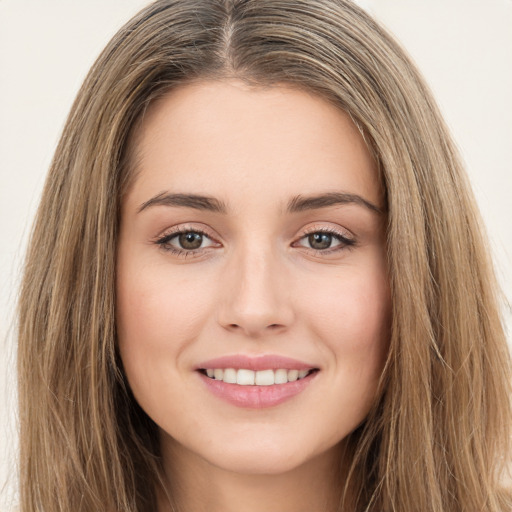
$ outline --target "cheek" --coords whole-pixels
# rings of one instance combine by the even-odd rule
[[[181,355],[186,348],[196,340],[210,315],[211,304],[210,295],[204,283],[185,278],[178,269],[172,272],[167,265],[146,264],[138,258],[126,256],[118,262],[116,318],[119,350],[127,378],[136,396],[138,387],[161,378],[163,383],[168,382],[171,367],[179,370],[182,363]]]
[[[117,297],[117,315],[119,336],[123,341],[138,337],[138,343],[152,343],[165,340],[169,341],[170,337],[176,338],[175,333],[179,330],[186,339],[192,336],[198,319],[208,307],[209,301],[209,295],[204,281],[200,282],[183,276],[179,270],[171,272],[166,265],[152,266],[139,266],[128,260],[118,265]]]
[[[391,302],[389,286],[384,265],[365,266],[363,270],[352,268],[343,269],[335,278],[326,279],[323,287],[312,287],[307,301],[303,307],[309,323],[309,329],[314,332],[320,346],[335,363],[337,381],[344,380],[346,387],[353,387],[355,395],[359,396],[367,391],[371,395],[380,376],[388,351],[390,332]]]
[[[372,345],[388,333],[391,304],[389,286],[384,274],[378,268],[372,272],[348,269],[343,274],[326,280],[323,287],[312,287],[313,293],[310,293],[307,302],[310,312],[309,316],[315,324],[317,329],[321,329],[331,339],[339,337],[342,342],[350,348],[362,348],[368,345]]]

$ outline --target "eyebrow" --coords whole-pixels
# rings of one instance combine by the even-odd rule
[[[287,213],[293,213],[339,205],[350,204],[355,204],[366,208],[373,212],[380,214],[384,213],[384,210],[365,199],[361,196],[356,194],[340,192],[331,192],[310,196],[297,195],[289,201],[287,208]],[[226,214],[228,209],[225,203],[213,197],[194,194],[174,193],[162,192],[142,204],[138,209],[138,213],[150,207],[157,206],[183,207],[212,212]]]
[[[152,206],[161,206],[184,207],[226,214],[227,210],[226,205],[221,201],[212,197],[194,194],[172,193],[162,192],[145,202],[139,207],[138,212],[139,213]]]
[[[294,197],[289,203],[287,209],[288,213],[294,213],[308,210],[324,208],[332,206],[350,204],[355,204],[366,208],[373,212],[380,214],[384,213],[384,210],[359,195],[350,193],[338,192],[331,192],[310,196],[305,196],[299,195]]]

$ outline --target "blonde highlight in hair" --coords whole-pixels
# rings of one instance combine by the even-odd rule
[[[176,86],[199,80],[237,78],[257,87],[286,83],[321,96],[347,112],[361,131],[379,166],[387,197],[389,270],[393,305],[391,342],[378,399],[364,424],[349,436],[351,464],[346,481],[339,484],[354,511],[381,512],[499,512],[512,508],[510,497],[499,486],[510,452],[510,362],[498,308],[497,289],[477,209],[453,143],[428,89],[404,52],[382,28],[349,0],[158,0],[140,13],[119,31],[94,64],[72,108],[49,173],[30,242],[19,304],[20,495],[22,512],[153,511],[160,474],[160,457],[156,426],[138,406],[126,384],[116,346],[115,309],[115,262],[120,199],[134,176],[134,158],[129,141],[135,125],[149,104]]]

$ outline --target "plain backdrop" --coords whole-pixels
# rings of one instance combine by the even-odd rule
[[[143,0],[0,0],[0,492],[0,509],[6,511],[15,493],[16,414],[15,401],[15,323],[13,315],[20,269],[30,228],[50,161],[70,106],[87,71],[102,48],[119,27],[148,2]],[[497,273],[509,304],[504,306],[504,314],[510,334],[512,288],[512,0],[360,0],[360,4],[377,17],[402,43],[421,69],[432,89],[462,154],[489,233],[490,246],[496,262]]]

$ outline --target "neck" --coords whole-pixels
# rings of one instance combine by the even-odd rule
[[[236,473],[213,465],[202,458],[189,452],[185,455],[180,448],[167,442],[162,446],[165,464],[164,469],[167,476],[166,490],[171,497],[174,507],[170,505],[164,491],[160,492],[158,512],[238,512],[242,510],[246,512],[282,512],[283,510],[297,512],[335,512],[339,510],[342,476],[340,468],[341,447],[337,447],[285,473],[259,474]]]

